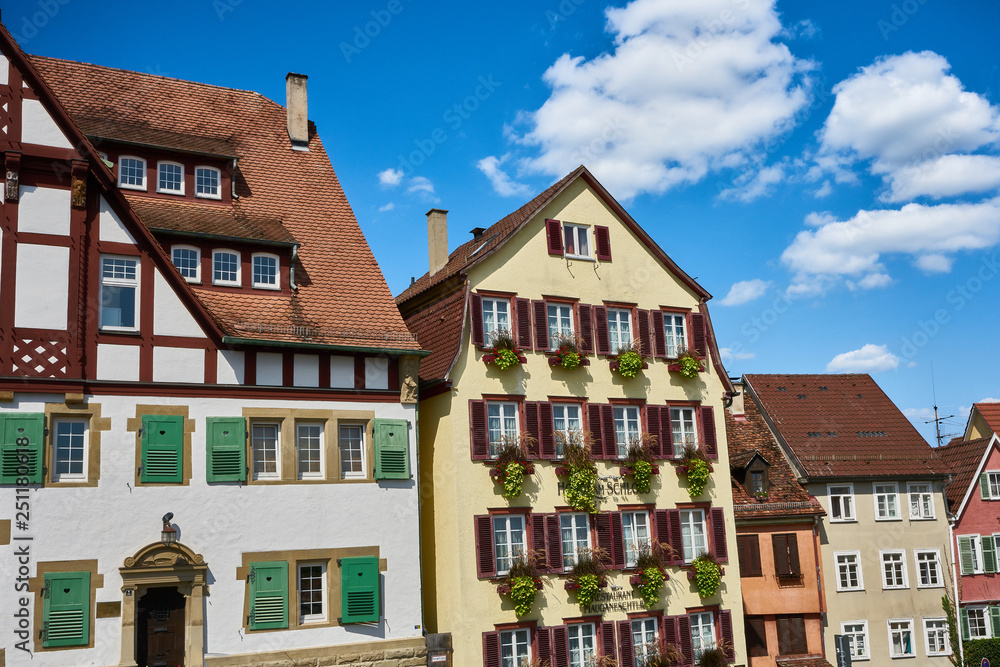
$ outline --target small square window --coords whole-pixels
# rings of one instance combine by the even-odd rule
[[[864,589],[860,559],[860,552],[855,551],[851,552],[839,552],[834,554],[837,568],[837,591],[856,591]]]
[[[158,165],[158,175],[157,192],[175,194],[184,194],[184,173],[183,166],[177,163],[165,162],[160,162]]]
[[[831,522],[855,521],[855,515],[853,489],[853,485],[849,484],[845,485],[828,485],[828,494],[830,502],[830,518]]]
[[[355,478],[365,478],[364,426],[359,424],[341,424],[339,428],[339,444],[341,467],[341,475],[342,479]]]
[[[216,168],[206,167],[197,167],[195,171],[195,186],[196,184],[195,196],[202,198],[221,199],[221,183],[220,170]]]
[[[123,156],[119,158],[119,180],[119,187],[130,189],[146,190],[146,164],[145,160],[139,158]]]
[[[200,282],[200,251],[196,248],[185,246],[173,246],[171,254],[172,262],[182,276],[189,282]]]
[[[909,497],[910,513],[910,519],[935,519],[933,497],[931,484],[927,483],[909,483],[907,487]]]
[[[54,443],[52,480],[55,482],[85,480],[87,468],[87,455],[88,421],[80,419],[55,419],[53,445]]]
[[[976,607],[971,606],[963,608],[967,616],[969,628],[969,635],[971,639],[989,639],[991,634],[990,629],[991,622],[989,616],[989,608],[984,606]]]
[[[327,614],[325,600],[326,594],[326,563],[307,563],[299,565],[298,587],[299,593],[300,623],[305,624],[327,620]]]
[[[251,442],[253,455],[253,465],[254,479],[280,479],[280,446],[279,441],[280,425],[272,423],[253,423],[252,428]]]
[[[240,276],[240,254],[235,252],[224,250],[218,250],[213,253],[213,283],[217,284],[237,286],[241,285]]]
[[[563,224],[564,239],[564,252],[567,257],[572,257],[590,259],[591,257],[589,242],[589,227],[565,223]]]
[[[896,483],[889,484],[874,484],[874,498],[876,514],[876,520],[896,520],[902,518],[899,510],[898,487]]]
[[[851,650],[851,657],[856,660],[868,660],[870,657],[868,635],[868,628],[866,619],[857,621],[848,621],[841,624],[842,633],[849,638]]]
[[[279,264],[277,256],[266,254],[255,254],[252,258],[253,288],[275,289],[279,289],[278,278],[278,268]]]
[[[138,295],[138,259],[133,258],[101,256],[101,295],[100,328],[104,330],[134,331],[138,328],[136,319]]]

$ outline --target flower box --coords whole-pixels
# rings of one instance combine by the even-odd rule
[[[508,583],[502,583],[497,586],[497,593],[501,596],[505,596],[510,595],[511,591],[511,585]],[[534,579],[535,588],[538,590],[543,590],[543,582],[539,577]]]
[[[563,588],[567,591],[571,591],[578,590],[580,587],[579,583],[574,579],[570,578],[565,583]],[[602,576],[598,583],[598,588],[607,588],[609,584],[606,577]]]
[[[621,466],[619,469],[619,475],[623,477],[626,476],[630,476],[634,474],[634,470],[628,466]],[[660,470],[658,465],[651,465],[651,474],[656,475],[660,474]]]
[[[553,355],[548,357],[548,365],[555,367],[561,367],[562,365],[561,358],[557,355]],[[581,357],[579,365],[582,366],[590,366],[590,359],[585,357]]]
[[[680,365],[675,363],[669,363],[668,366],[668,371],[676,372],[680,372],[682,369]],[[701,363],[699,367],[698,372],[705,372],[705,368],[704,363]]]
[[[616,372],[619,370],[619,363],[617,359],[612,359],[609,363],[610,370]],[[648,369],[648,362],[644,361],[641,367],[643,370]]]
[[[636,574],[630,575],[629,581],[630,585],[637,586],[642,583],[642,572]],[[665,582],[670,580],[669,574],[668,574],[663,570],[661,568],[661,573],[663,574]]]
[[[495,364],[497,356],[493,354],[485,354],[482,358],[483,362],[487,365]],[[526,356],[522,354],[517,354],[517,359],[520,364],[523,364],[527,362]]]
[[[554,471],[557,476],[569,476],[571,472],[569,466],[565,465],[561,465],[556,467]]]
[[[697,576],[696,572],[693,568],[687,571],[687,578],[692,581],[696,580]],[[720,566],[719,571],[720,576],[723,576],[725,573],[725,569]]]

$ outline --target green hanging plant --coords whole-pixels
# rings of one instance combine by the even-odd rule
[[[581,444],[572,441],[564,443],[562,447],[565,463],[556,470],[557,475],[567,475],[569,479],[566,487],[565,498],[574,509],[591,513],[597,513],[596,503],[597,487],[598,478],[596,465],[593,459],[589,445],[585,442]]]
[[[702,494],[710,478],[710,474],[714,469],[703,450],[693,445],[686,445],[683,456],[677,463],[677,473],[686,477],[688,484],[688,491],[691,498],[696,498]]]
[[[566,590],[576,591],[577,602],[582,609],[591,605],[596,598],[599,589],[607,586],[604,563],[608,560],[608,555],[605,550],[598,548],[583,549],[577,554],[577,558],[570,574],[570,578],[565,585]]]
[[[722,568],[709,553],[703,553],[692,561],[692,567],[695,574],[696,587],[697,587],[699,594],[702,598],[709,598],[715,595],[721,583]]]
[[[704,367],[702,362],[699,358],[696,349],[690,348],[682,352],[679,352],[676,363],[669,366],[669,369],[677,372],[683,377],[689,379],[693,379],[697,377],[700,372],[704,371]]]
[[[582,341],[579,336],[558,335],[552,339],[552,348],[554,351],[550,357],[548,363],[552,366],[558,366],[568,370],[572,370],[582,365],[589,365],[589,361],[586,354],[581,351]]]
[[[537,593],[537,588],[536,581],[530,577],[523,576],[511,578],[511,589],[510,596],[515,605],[515,612],[518,617],[523,616],[529,613]]]
[[[632,475],[635,490],[639,493],[649,493],[651,485],[652,476],[659,473],[659,468],[655,464],[653,449],[659,437],[649,434],[644,434],[639,438],[634,438],[628,448],[625,462],[619,471],[622,476]]]
[[[630,582],[636,587],[645,605],[650,607],[659,600],[661,590],[669,577],[665,571],[665,565],[672,560],[673,549],[666,543],[640,544],[636,565],[637,573],[630,578]]]
[[[542,582],[535,564],[541,557],[540,552],[535,551],[516,555],[506,576],[497,589],[499,594],[508,596],[514,604],[516,616],[521,617],[527,615],[530,611],[538,592],[542,586]]]
[[[502,493],[505,498],[512,499],[520,497],[522,490],[522,484],[527,475],[534,474],[534,466],[525,454],[535,440],[526,434],[515,438],[504,437],[501,441],[494,464],[490,471],[490,475],[503,487]]]
[[[522,363],[527,363],[522,351],[518,346],[511,332],[505,329],[498,329],[490,334],[490,349],[483,357],[484,363],[494,365],[501,370],[505,370]]]

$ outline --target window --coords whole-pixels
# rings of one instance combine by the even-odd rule
[[[158,162],[158,171],[157,192],[184,195],[184,170],[181,164],[169,162]]]
[[[495,458],[502,446],[517,441],[519,434],[519,428],[518,407],[517,403],[487,402],[487,409],[489,445],[490,451],[490,458]]]
[[[633,343],[633,339],[631,331],[631,311],[627,309],[612,308],[608,308],[607,312],[610,348],[610,353],[613,355],[618,353],[619,349],[630,347]]]
[[[184,417],[179,415],[142,415],[141,439],[140,448],[139,481],[144,484],[179,484],[183,482],[184,453]]]
[[[703,509],[680,510],[683,553],[684,563],[689,563],[703,553],[708,552],[708,546],[705,527],[705,514]]]
[[[195,186],[196,184],[195,196],[204,198],[221,199],[221,173],[219,169],[211,167],[196,167],[195,172]]]
[[[626,561],[626,567],[635,567],[641,548],[650,546],[650,538],[648,520],[648,513],[644,511],[627,511],[622,513],[623,534],[624,538]]]
[[[905,552],[901,551],[880,551],[883,579],[883,588],[887,589],[894,588],[907,588],[908,586],[906,573]]]
[[[564,223],[563,226],[565,256],[575,257],[590,258],[591,257],[589,245],[589,229],[588,227]]]
[[[703,612],[690,615],[690,620],[692,640],[692,649],[695,661],[699,660],[703,651],[715,646],[715,631],[712,612]]]
[[[643,618],[631,620],[632,640],[635,665],[642,665],[648,659],[657,655],[658,649],[657,618]]]
[[[980,478],[981,497],[987,500],[1000,498],[1000,472],[983,472]]]
[[[950,641],[948,632],[947,623],[945,618],[923,618],[924,633],[926,644],[926,651],[928,656],[939,655],[948,655],[951,653],[950,648]]]
[[[919,579],[918,588],[930,587],[943,587],[943,581],[941,573],[940,558],[938,550],[915,550],[915,558],[918,569]]]
[[[240,254],[234,251],[222,250],[217,250],[213,252],[213,284],[217,284],[235,286],[241,286],[240,267],[241,262]]]
[[[100,328],[106,330],[136,331],[137,327],[136,317],[138,297],[138,259],[122,257],[102,256]]]
[[[173,246],[171,255],[172,262],[182,276],[189,282],[200,282],[200,251],[196,248],[188,246]]]
[[[299,565],[298,574],[299,608],[300,623],[307,623],[327,620],[326,607],[324,603],[326,586],[326,563],[308,563]]]
[[[323,478],[324,474],[323,467],[323,425],[319,423],[297,423],[296,428],[296,441],[298,465],[299,479]]]
[[[573,624],[568,626],[568,643],[570,667],[591,667],[596,658],[596,649],[595,626],[591,623]]]
[[[763,494],[765,490],[764,478],[765,474],[765,470],[752,470],[750,473],[750,489],[752,494]]]
[[[251,442],[253,457],[253,465],[254,479],[279,479],[280,456],[279,435],[280,428],[278,424],[272,423],[253,423],[251,431]]]
[[[206,443],[207,447],[207,463],[206,478],[208,482],[245,482],[247,473],[246,458],[246,420],[241,417],[206,417],[207,431]]]
[[[910,511],[910,519],[935,519],[932,491],[932,485],[928,483],[919,483],[921,484],[909,483],[907,487],[909,497]]]
[[[801,573],[796,533],[788,534],[772,534],[772,544],[776,576],[780,578],[801,578]]]
[[[899,510],[898,493],[898,486],[894,483],[889,484],[874,484],[874,498],[876,514],[876,520],[895,520],[901,518]]]
[[[686,318],[685,314],[668,313],[664,313],[664,321],[667,356],[670,358],[676,358],[687,349]]]
[[[762,576],[762,572],[759,545],[759,537],[755,534],[737,535],[737,544],[741,577],[757,577]]]
[[[557,347],[557,342],[560,339],[572,339],[574,335],[573,316],[573,306],[568,304],[547,304],[547,314],[549,330],[549,338],[553,347]]]
[[[768,656],[765,621],[764,617],[758,616],[745,616],[745,634],[747,642],[750,657],[764,657]]]
[[[779,655],[785,655],[804,654],[808,652],[805,630],[805,621],[804,616],[796,615],[794,616],[780,616],[776,617],[779,651]]]
[[[511,332],[510,309],[510,305],[509,300],[504,299],[482,298],[484,340],[489,344],[492,335],[498,331]]]
[[[619,407],[614,407],[614,416],[617,450],[618,458],[626,458],[629,445],[639,441],[641,437],[641,431],[639,423],[639,408],[636,406],[623,406]]]
[[[500,632],[500,647],[501,667],[521,667],[530,663],[530,631],[526,629],[519,629],[515,630]]]
[[[851,658],[859,660],[867,660],[870,658],[869,651],[867,620],[843,622],[841,628],[843,634],[849,637],[851,649]]]
[[[280,289],[278,278],[279,261],[277,256],[269,254],[254,254],[252,257],[252,285],[254,288],[269,289]]]
[[[835,553],[835,558],[838,576],[837,583],[837,591],[844,591],[863,590],[864,588],[860,560],[860,551],[854,551],[852,552],[841,552]]]
[[[679,458],[683,456],[685,447],[697,445],[697,434],[695,424],[695,412],[694,408],[671,408],[671,422],[672,434],[673,454],[675,458]]]
[[[968,639],[986,639],[991,637],[990,629],[989,608],[985,606],[971,607],[961,607],[962,616],[967,618],[968,632],[966,635]],[[964,626],[966,619],[962,618]]]
[[[373,431],[374,453],[375,462],[374,479],[379,480],[386,480],[390,479],[407,480],[411,479],[408,436],[410,423],[406,420],[375,419]]]
[[[853,484],[845,485],[828,485],[828,493],[830,500],[830,505],[831,521],[855,521],[855,516],[853,490]]]
[[[563,450],[566,442],[571,442],[572,434],[582,432],[581,413],[580,405],[564,404],[553,404],[553,416],[554,432],[561,435],[555,435],[556,457],[561,457],[565,454]]]
[[[915,655],[912,638],[912,619],[890,619],[888,622],[889,631],[890,657],[909,657]]]
[[[339,428],[339,444],[341,467],[341,475],[342,479],[365,477],[364,429],[364,425],[347,425],[341,424]]]
[[[91,571],[79,571],[77,572],[51,572],[44,574],[44,590],[47,594],[41,594],[43,626],[45,630],[42,639],[43,648],[53,648],[73,646],[86,646],[90,644],[90,632],[92,607],[91,596]]]
[[[590,535],[589,516],[584,513],[561,513],[560,517],[561,539],[562,543],[563,563],[564,570],[571,570],[583,550],[590,548]]]
[[[506,575],[515,559],[525,556],[526,548],[524,525],[524,517],[520,515],[502,515],[493,517],[494,542],[496,571],[498,575]]]
[[[83,480],[87,478],[88,421],[81,419],[55,419],[54,424],[54,461],[52,481],[56,482],[74,480]]]
[[[129,189],[146,190],[146,161],[140,158],[123,156],[119,158],[119,187]]]
[[[996,573],[997,567],[995,541],[992,536],[966,535],[957,537],[959,550],[960,574],[965,575],[987,573]]]

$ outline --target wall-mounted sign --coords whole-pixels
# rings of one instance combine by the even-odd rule
[[[637,590],[621,590],[599,591],[591,604],[581,609],[583,615],[598,614],[613,611],[626,612],[641,611],[647,608]]]
[[[632,482],[623,477],[617,476],[609,476],[598,480],[596,486],[596,500],[605,500],[611,497],[639,496]],[[568,482],[559,482],[558,487],[558,495],[563,496],[568,485]]]

